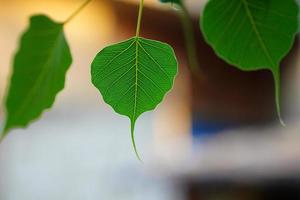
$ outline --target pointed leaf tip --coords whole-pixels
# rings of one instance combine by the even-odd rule
[[[131,139],[135,154],[138,160],[142,162],[142,160],[138,152],[137,147],[135,141],[135,137],[134,135],[135,131],[134,133],[135,129],[135,124],[136,120],[130,120],[131,126]]]
[[[200,25],[205,39],[212,47],[218,56],[222,58],[229,63],[244,71],[250,71],[262,69],[270,69],[273,73],[275,84],[275,97],[277,113],[281,124],[284,124],[280,112],[280,77],[279,64],[284,56],[289,52],[294,42],[296,34],[298,30],[298,12],[299,8],[295,0],[279,1],[264,1],[234,0],[230,1],[226,0],[210,0],[205,6]],[[220,11],[226,6],[226,11],[220,16]]]
[[[286,126],[282,118],[281,111],[281,83],[280,68],[278,67],[277,69],[273,69],[272,72],[274,82],[275,98],[276,108],[278,119],[281,125],[285,127]]]
[[[177,61],[173,49],[167,44],[139,37],[134,37],[123,42],[106,47],[96,55],[91,67],[92,82],[99,90],[105,102],[111,106],[116,112],[122,115],[128,116],[131,121],[131,136],[136,155],[139,159],[134,139],[134,128],[136,120],[142,113],[152,110],[161,102],[168,91],[173,87],[173,83],[178,70]]]

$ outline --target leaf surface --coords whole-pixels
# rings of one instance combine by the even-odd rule
[[[298,6],[294,0],[210,0],[205,7],[201,21],[201,28],[205,38],[217,54],[226,61],[242,70],[250,71],[248,70],[268,69],[273,73],[276,89],[276,102],[278,114],[280,119],[280,62],[292,47],[298,27]]]
[[[32,16],[30,20],[30,25],[28,29],[21,38],[19,48],[14,58],[13,66],[13,70],[6,102],[6,122],[4,131],[5,135],[10,129],[17,127],[25,127],[32,121],[38,118],[44,110],[51,107],[55,100],[57,93],[63,89],[64,85],[66,72],[71,64],[72,60],[69,48],[64,35],[63,28],[63,24],[54,22],[46,16],[42,15]]]
[[[110,105],[117,113],[129,117],[131,124],[131,130],[132,140],[137,156],[138,156],[134,140],[134,129],[137,118],[144,112],[152,110],[160,103],[167,92],[172,88],[175,77],[177,73],[177,61],[173,50],[169,45],[160,42],[139,37],[134,37],[128,40],[107,47],[98,53],[92,63],[91,74],[93,83],[99,90],[105,102]]]
[[[182,5],[182,1],[184,0],[159,0],[160,2],[165,3],[174,3],[181,6]]]

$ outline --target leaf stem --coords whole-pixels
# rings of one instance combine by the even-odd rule
[[[194,72],[199,72],[199,65],[197,57],[197,52],[195,44],[196,44],[193,26],[190,14],[189,14],[187,9],[185,5],[182,2],[181,9],[181,21],[184,31],[183,29],[185,40],[185,44],[186,46],[188,59],[191,71]]]
[[[185,47],[187,52],[188,65],[192,76],[196,77],[199,81],[203,81],[206,79],[199,67],[200,66],[198,60],[196,44],[197,44],[195,39],[194,28],[192,18],[187,9],[184,3],[182,2],[179,6],[181,23],[182,25],[185,43]]]
[[[136,33],[136,37],[139,37],[140,33],[141,22],[143,11],[144,4],[144,0],[140,0],[139,9],[138,17],[137,22]]]
[[[63,23],[63,24],[67,24],[69,22],[83,10],[92,0],[87,0],[76,10],[74,10],[76,11],[72,13]]]

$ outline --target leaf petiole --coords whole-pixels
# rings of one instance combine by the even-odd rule
[[[198,58],[197,53],[197,48],[196,44],[197,44],[195,37],[194,30],[193,21],[191,16],[186,6],[183,1],[179,0],[161,0],[161,2],[166,3],[171,3],[171,5],[175,7],[175,8],[178,12],[178,15],[180,18],[184,38],[185,46],[187,52],[186,54],[188,62],[188,65],[191,75],[196,77],[199,80],[204,80],[205,78],[203,75],[199,66]]]
[[[76,11],[72,13],[63,23],[63,24],[67,24],[69,22],[83,10],[92,0],[87,0],[76,10],[74,10]]]
[[[140,0],[139,9],[137,24],[136,31],[136,37],[139,37],[140,32],[141,22],[143,11],[144,4],[144,0]]]
[[[199,65],[197,55],[196,44],[193,26],[190,14],[189,14],[187,9],[185,5],[183,3],[180,5],[181,11],[181,21],[183,29],[184,34],[185,42],[187,53],[190,69],[191,71],[195,73],[199,73]]]

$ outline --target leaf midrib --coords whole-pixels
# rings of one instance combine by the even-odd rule
[[[134,77],[132,86],[122,94],[120,99],[115,103],[115,107],[118,107],[123,98],[130,90],[134,90],[133,93],[133,103],[131,113],[127,115],[134,123],[140,113],[138,113],[139,101],[138,103],[139,97],[139,93],[144,92],[146,96],[148,96],[150,100],[154,103],[155,102],[144,89],[140,84],[139,86],[139,80],[141,76],[145,76],[145,78],[149,80],[162,94],[163,91],[152,79],[142,72],[140,68],[144,66],[140,60],[143,53],[159,68],[166,78],[172,85],[172,80],[166,72],[162,67],[152,56],[145,48],[144,50],[143,43],[153,47],[160,49],[158,50],[165,51],[165,50],[155,46],[147,43],[141,37],[135,36],[129,40],[128,46],[126,47],[109,61],[109,62],[104,65],[104,69],[100,70],[102,72],[115,61],[115,59],[127,52],[131,47],[135,45],[133,57],[134,65],[127,70],[126,72],[121,75],[108,86],[107,86],[105,91],[103,92],[103,96],[106,97],[113,86],[118,83],[118,81],[134,68]],[[121,66],[126,66],[130,61]],[[98,72],[95,76],[97,76]],[[117,68],[120,69],[121,67]]]
[[[135,69],[136,67],[135,74],[135,87],[134,104],[134,110],[133,112],[132,121],[135,121],[136,120],[136,116],[137,102],[138,86],[138,65],[139,49],[139,38],[137,37],[135,37],[136,52],[135,53],[136,57],[135,55]]]
[[[50,68],[49,66],[50,62],[53,58],[55,50],[57,47],[59,42],[58,41],[60,40],[62,32],[62,26],[60,30],[61,31],[59,31],[52,47],[50,50],[50,53],[48,58],[42,68],[45,68],[45,70],[42,70],[42,71],[38,76],[34,84],[34,85],[27,94],[27,96],[23,102],[24,102],[18,110],[18,111],[15,115],[16,117],[20,115],[24,110],[32,99],[33,98],[29,98],[33,95],[30,95],[35,92],[40,85],[40,84],[44,77],[47,73],[45,72],[48,72]]]
[[[246,11],[247,17],[248,15],[249,20],[254,32],[257,37],[258,42],[262,49],[266,57],[270,63],[272,68],[277,67],[274,62],[266,45],[257,27],[256,23],[252,14],[249,8],[249,6],[247,0],[241,0],[244,5],[244,7]],[[264,67],[269,67],[267,66],[266,66]]]
[[[159,68],[164,74],[169,81],[172,82],[169,76],[151,55],[146,51],[142,45],[142,44],[144,41],[139,39],[141,38],[136,36],[134,39],[134,42],[136,46],[135,55],[135,85],[134,104],[134,108],[133,115],[131,120],[135,121],[137,117],[136,115],[137,105],[138,88],[140,88],[151,100],[152,101],[154,102],[152,98],[148,95],[142,87],[138,85],[138,83],[139,71],[141,74],[141,70],[139,70],[138,66],[143,64],[137,60],[139,60],[139,48],[141,48],[146,54]],[[152,79],[150,79],[152,83],[155,86],[161,91],[162,91],[160,87],[159,87],[154,83]],[[144,76],[149,79],[150,78],[145,75]],[[147,44],[146,42],[145,44]],[[153,46],[152,44],[151,46]]]

